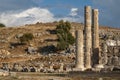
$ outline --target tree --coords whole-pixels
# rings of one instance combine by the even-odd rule
[[[74,44],[75,40],[75,39],[70,32],[71,26],[71,24],[67,21],[65,22],[63,20],[59,21],[59,25],[58,23],[56,30],[58,38],[58,42],[57,47],[58,50],[64,50],[68,48],[70,44],[71,45]]]
[[[25,35],[24,33],[22,37],[20,37],[20,42],[23,43],[28,42],[33,39],[33,34],[31,33],[25,33]]]
[[[7,27],[2,23],[0,23],[0,27]]]

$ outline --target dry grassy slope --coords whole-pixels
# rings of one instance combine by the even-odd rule
[[[56,42],[57,37],[56,34],[51,33],[52,31],[53,33],[56,27],[57,23],[36,23],[38,24],[33,24],[20,27],[1,28],[0,31],[0,43],[1,47],[0,48],[4,48],[12,52],[12,53],[16,52],[17,53],[23,53],[25,48],[29,46],[27,45],[23,46],[19,46],[13,50],[11,50],[9,49],[10,45],[10,43],[15,43],[20,42],[18,41],[20,40],[15,38],[17,34],[18,35],[26,33],[33,33],[33,34],[35,37],[30,43],[34,45],[36,47],[41,47],[49,45],[56,45],[57,41]],[[71,31],[73,34],[74,35],[75,28],[77,30],[78,28],[83,29],[83,25],[78,23],[72,23],[72,29]],[[100,27],[101,31],[102,30],[113,32],[119,33],[120,31],[120,29],[111,28],[107,27]],[[3,42],[4,41],[6,42]]]
[[[35,46],[36,48],[45,46],[50,45],[56,45],[57,43],[57,35],[53,33],[56,31],[54,31],[56,28],[57,23],[48,23],[42,24],[44,23],[39,23],[37,24],[27,25],[19,27],[13,27],[1,28],[0,31],[0,46],[1,44],[0,48],[3,48],[9,50],[13,55],[14,53],[17,54],[15,53],[20,54],[25,53],[24,50],[25,49],[29,46],[28,45],[18,46],[14,49],[11,50],[9,47],[10,47],[10,43],[18,43],[19,41],[20,40],[16,38],[15,39],[16,35],[20,35],[26,33],[32,33],[34,36],[34,38],[31,42],[30,40],[31,45],[32,43],[34,47]],[[75,23],[74,23],[71,25],[75,27],[76,25],[77,27],[80,26],[81,26],[81,24]],[[74,32],[74,28],[70,31]]]
[[[49,39],[53,39],[53,40],[57,38],[55,34],[49,34],[51,33],[47,30],[54,30],[55,28],[55,26],[43,26],[45,25],[39,26],[34,25],[30,26],[26,26],[14,28],[1,28],[0,31],[0,45],[2,45],[1,48],[4,47],[6,49],[10,50],[9,48],[10,44],[11,43],[15,43],[19,42],[19,39],[14,38],[17,36],[15,35],[20,35],[26,33],[34,33],[32,34],[36,36],[35,37],[31,42],[31,44],[32,44],[37,47],[40,46],[38,47],[43,46],[49,45],[52,44],[56,43],[55,42],[55,41],[52,42],[48,41],[45,40]],[[19,46],[13,50],[12,51],[19,52],[17,53],[23,52],[23,49],[26,49],[24,48],[28,46]],[[2,42],[2,40],[6,41],[8,42]],[[39,34],[39,36],[36,35]]]
[[[57,35],[53,33],[56,28],[57,23],[38,23],[36,24],[27,25],[19,27],[14,27],[0,28],[0,49],[4,49],[9,51],[12,54],[10,55],[26,54],[25,51],[25,49],[30,45],[24,45],[15,47],[14,49],[10,49],[10,43],[18,43],[19,41],[19,39],[15,38],[17,34],[18,35],[26,33],[33,33],[34,37],[35,36],[33,40],[29,42],[32,44],[33,44],[33,46],[37,48],[46,46],[51,45],[56,45],[57,43],[56,38],[57,40]],[[76,23],[72,23],[72,29],[71,31],[74,36],[74,31],[80,28],[81,29],[83,29],[83,24]],[[107,27],[100,27],[100,30],[104,30],[105,32],[108,31],[118,33],[120,33],[120,29],[111,28]]]

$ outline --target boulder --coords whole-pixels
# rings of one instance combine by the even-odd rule
[[[117,56],[113,56],[112,59],[112,64],[115,66],[119,65],[119,60]]]
[[[97,64],[97,66],[96,64],[92,70],[95,71],[100,72],[102,68],[103,70],[104,66],[103,64]]]
[[[35,54],[36,52],[36,48],[30,46],[29,48],[28,46],[27,52],[31,54]]]
[[[107,46],[116,46],[116,41],[114,40],[110,40],[110,39],[106,41]]]
[[[0,49],[0,54],[3,55],[10,55],[11,53],[9,51],[2,49]]]
[[[16,38],[20,39],[19,38],[23,36],[23,34],[18,34],[17,33]]]
[[[4,70],[0,69],[0,76],[8,76],[9,74],[9,72]]]

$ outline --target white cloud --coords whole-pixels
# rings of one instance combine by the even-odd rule
[[[54,14],[52,13],[47,9],[40,8],[38,7],[33,7],[35,8],[31,8],[23,11],[13,11],[5,12],[0,14],[0,23],[3,23],[7,26],[18,26],[28,24],[33,24],[37,22],[44,22],[42,23],[49,22],[57,21],[62,20],[60,19],[67,21],[65,20],[70,21],[79,22],[83,21],[83,17],[79,16],[80,17],[74,17],[74,18],[70,16],[58,18],[54,17]],[[77,8],[72,8],[70,14],[72,12],[76,12],[77,10]]]
[[[78,18],[68,17],[64,17],[62,18],[58,18],[57,21],[61,20],[73,22],[82,22],[83,21],[82,18],[76,17]]]
[[[78,15],[78,8],[72,8],[70,14],[71,16],[75,16]]]
[[[3,13],[0,15],[0,22],[6,24],[8,26],[15,26],[27,24],[30,24],[38,22],[49,22],[54,21],[54,16],[49,10],[45,9],[38,8],[34,7],[36,8],[31,8],[21,12],[16,11]]]

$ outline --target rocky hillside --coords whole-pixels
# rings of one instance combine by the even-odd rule
[[[32,50],[36,51],[34,52],[33,53],[37,53],[41,54],[45,53],[54,52],[57,42],[57,36],[55,32],[56,26],[59,23],[37,23],[35,24],[28,25],[17,27],[12,27],[0,28],[0,54],[2,58],[4,58],[10,56],[16,56],[18,57],[26,55],[29,52],[27,51],[26,50],[30,49],[29,53],[31,53]],[[111,36],[119,39],[120,41],[120,29],[118,29],[107,27],[100,27],[100,37]],[[20,40],[19,38],[25,33],[32,33],[34,37],[32,41],[31,41],[25,45],[20,45]],[[72,27],[71,32],[73,35],[74,37],[75,33],[74,35],[75,30],[79,29],[83,29],[83,24],[77,23],[71,23]],[[26,57],[28,58],[22,60],[28,60],[32,58]],[[20,57],[19,60],[21,61]],[[17,60],[17,59],[18,58],[14,59]],[[35,58],[34,56],[33,58]]]
[[[25,48],[26,50],[27,46],[28,48],[31,43],[33,47],[37,48],[38,51],[41,48],[46,47],[51,45],[52,46],[56,46],[57,42],[57,36],[55,32],[56,27],[57,23],[36,23],[38,24],[24,25],[26,26],[17,27],[13,27],[1,28],[0,31],[0,49],[4,49],[8,51],[12,54],[21,54],[25,53]],[[30,42],[29,44],[25,45],[19,45],[20,41],[20,39],[19,38],[25,33],[32,33],[34,37],[35,38],[31,41]],[[72,26],[76,26],[79,27],[77,26],[81,27],[81,24],[75,23],[73,23]],[[73,31],[74,33],[74,28],[70,31],[74,34]]]

